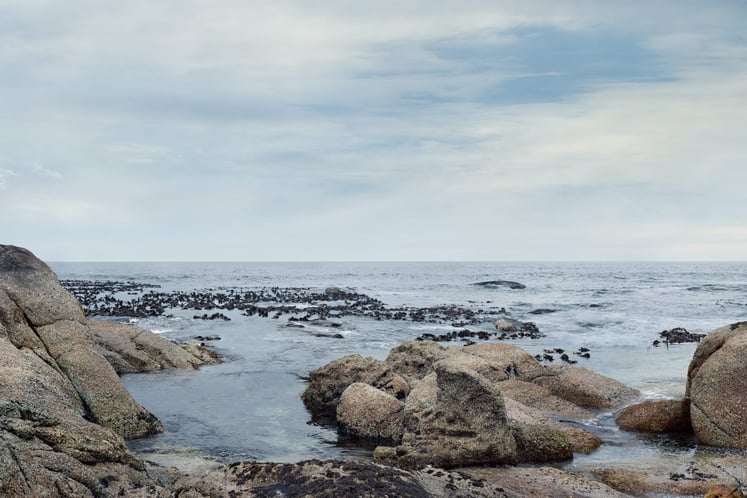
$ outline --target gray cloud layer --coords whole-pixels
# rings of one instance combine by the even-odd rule
[[[743,259],[747,249],[745,187],[747,76],[746,9],[742,2],[547,2],[352,2],[136,1],[114,4],[73,0],[65,2],[31,1],[0,3],[0,222],[7,242],[28,246],[49,260],[167,259],[296,260],[470,259]]]

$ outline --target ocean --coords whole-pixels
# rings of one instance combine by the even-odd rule
[[[165,433],[129,443],[132,449],[147,459],[192,470],[195,466],[243,460],[291,462],[312,458],[368,458],[370,449],[339,440],[334,428],[313,424],[300,399],[308,372],[344,355],[357,353],[383,360],[395,345],[425,334],[441,335],[460,330],[495,332],[493,322],[499,317],[534,323],[544,337],[508,339],[534,355],[558,347],[568,351],[589,348],[589,358],[573,357],[578,364],[640,389],[646,398],[666,398],[684,395],[687,368],[697,343],[652,345],[662,331],[678,327],[703,334],[723,325],[747,319],[747,263],[356,263],[64,263],[50,264],[61,280],[125,282],[133,285],[117,290],[117,299],[135,299],[148,292],[187,293],[206,291],[211,295],[293,289],[312,294],[334,287],[373,298],[387,308],[411,310],[453,306],[472,315],[469,324],[438,320],[345,315],[289,327],[289,318],[303,316],[304,302],[278,317],[246,316],[241,308],[228,309],[218,298],[200,310],[171,307],[150,316],[104,317],[130,322],[176,341],[194,341],[199,337],[225,357],[225,363],[194,372],[170,370],[123,376],[122,381],[135,398],[164,422]],[[585,425],[605,439],[605,445],[591,455],[580,455],[563,467],[693,454],[699,448],[690,440],[676,442],[619,431],[613,423],[613,412],[601,411]],[[517,282],[524,286],[479,286],[474,283],[499,280]],[[220,312],[223,317],[207,321],[199,317]],[[466,339],[457,339],[445,345],[462,345]]]

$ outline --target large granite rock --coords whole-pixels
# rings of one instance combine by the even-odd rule
[[[515,463],[517,459],[516,442],[509,426],[501,393],[489,380],[472,369],[470,364],[462,364],[463,355],[457,355],[434,364],[434,375],[428,377],[418,384],[411,394],[412,402],[405,405],[405,426],[408,431],[404,436],[401,445],[396,448],[378,447],[373,455],[378,461],[406,467],[416,467],[425,464],[446,468],[464,465]]]
[[[302,399],[309,410],[316,416],[328,416],[335,417],[340,398],[344,390],[352,384],[358,382],[368,384],[389,393],[398,399],[404,399],[409,393],[409,385],[401,376],[392,371],[387,364],[376,359],[353,354],[336,360],[323,367],[311,372],[309,384],[302,395]]]
[[[135,401],[123,387],[115,370],[97,351],[88,329],[86,320],[78,301],[62,288],[56,276],[49,267],[26,250],[11,246],[0,246],[0,302],[3,309],[0,315],[9,343],[20,349],[30,346],[37,351],[43,350],[41,358],[52,365],[72,386],[77,396],[77,402],[85,411],[85,415],[91,420],[113,430],[124,437],[140,437],[161,431],[162,427],[157,419]]]
[[[111,339],[103,332],[109,325],[89,324],[75,298],[62,288],[52,270],[26,249],[0,244],[0,495],[11,497],[43,496],[47,497],[172,496],[166,486],[147,472],[144,463],[129,453],[124,438],[145,436],[162,430],[160,422],[132,398],[122,385],[116,371],[100,352],[131,349],[122,342],[121,347],[106,348]],[[136,332],[141,344],[150,343],[143,332]],[[150,352],[158,356],[156,346]]]
[[[404,403],[393,396],[365,383],[353,383],[345,389],[341,396],[337,411],[338,430],[344,435],[379,442],[386,442],[398,443],[401,439],[403,428],[403,421]]]
[[[690,400],[690,415],[692,426],[699,442],[710,445],[726,447],[747,448],[747,359],[747,322],[741,322],[717,329],[706,336],[700,343],[689,366],[686,395]]]

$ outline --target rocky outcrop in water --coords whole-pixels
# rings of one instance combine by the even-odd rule
[[[706,336],[700,343],[689,366],[686,396],[690,401],[690,419],[698,441],[705,444],[724,447],[747,448],[747,368],[747,322],[741,322],[717,329]]]
[[[0,494],[7,497],[36,496],[169,496],[170,492],[147,473],[145,464],[128,451],[124,439],[144,436],[162,431],[161,423],[129,395],[122,385],[115,370],[106,358],[116,355],[134,371],[153,367],[178,366],[177,356],[194,367],[200,361],[171,343],[167,348],[160,338],[149,337],[150,332],[125,330],[121,325],[88,323],[80,305],[73,296],[63,289],[51,269],[26,249],[0,244]],[[117,331],[109,337],[106,331]]]
[[[474,283],[473,285],[478,286],[489,288],[507,287],[507,288],[516,290],[519,289],[525,289],[527,286],[518,282],[506,280],[491,280],[489,281],[483,281]]]
[[[574,452],[589,452],[602,442],[595,434],[557,421],[587,419],[591,414],[580,405],[595,407],[618,406],[638,396],[638,392],[613,380],[578,367],[551,368],[544,366],[528,353],[513,345],[497,343],[445,348],[433,342],[409,341],[393,349],[385,362],[353,355],[334,361],[310,374],[310,383],[302,397],[312,412],[330,412],[335,407],[335,421],[343,434],[377,442],[383,439],[389,444],[377,448],[373,455],[378,461],[412,469],[427,464],[448,468],[470,465],[557,461],[571,458]],[[392,396],[389,378],[407,382],[409,389],[399,389],[400,397]]]
[[[616,422],[622,429],[654,433],[677,432],[685,432],[691,430],[689,411],[689,402],[685,399],[674,399],[670,400],[649,400],[626,408],[619,413],[616,418]]]

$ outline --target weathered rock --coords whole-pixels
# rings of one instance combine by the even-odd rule
[[[598,407],[616,406],[638,395],[637,391],[611,379],[583,369],[547,368],[525,351],[511,344],[494,343],[444,348],[437,344],[421,341],[412,341],[394,348],[385,363],[390,370],[385,371],[372,359],[347,357],[332,363],[316,372],[334,380],[317,384],[344,385],[361,371],[375,372],[384,377],[403,371],[412,381],[412,389],[405,399],[403,415],[404,432],[398,447],[378,447],[373,454],[377,461],[407,467],[430,464],[448,468],[460,465],[558,461],[572,458],[574,452],[591,452],[603,442],[594,433],[551,419],[580,420],[593,417],[592,413],[575,403]],[[399,431],[400,408],[391,398],[374,394],[371,389],[356,385],[356,395],[345,408],[345,412],[353,413],[356,404],[365,415],[355,417],[353,423],[340,424],[338,409],[338,426],[341,432],[371,438],[381,437],[383,430],[348,430],[348,426],[374,427],[373,419],[388,420],[389,434]],[[336,407],[336,397],[328,396]],[[344,373],[352,366],[353,372]]]
[[[500,319],[495,321],[494,325],[497,330],[503,332],[514,332],[518,329],[515,323],[506,319]]]
[[[510,427],[516,443],[518,462],[529,462],[536,463],[567,460],[573,458],[573,447],[559,427],[561,424],[553,422],[536,413],[530,413],[528,409],[519,403],[509,399],[504,399]]]
[[[29,250],[9,245],[0,245],[0,290],[4,291],[19,308],[30,325],[34,327],[40,327],[62,321],[75,321],[82,324],[86,321],[82,308],[76,299],[60,285],[59,281],[50,267],[37,258]]]
[[[515,379],[510,379],[500,383],[499,387],[504,397],[512,399],[526,406],[539,411],[546,417],[553,418],[561,418],[567,420],[579,420],[592,418],[594,415],[589,411],[575,404],[554,395],[546,388],[534,383]]]
[[[676,400],[651,400],[627,407],[616,416],[616,422],[622,429],[656,433],[667,432],[682,432],[691,430],[689,411],[689,400],[685,399]]]
[[[311,460],[292,464],[246,462],[230,464],[199,478],[185,478],[177,482],[174,489],[178,498],[200,498],[224,496],[268,497],[277,496],[330,497],[334,496],[347,497],[375,498],[388,496],[422,498],[459,497],[490,498],[515,497],[519,495],[504,491],[498,486],[457,473],[448,472],[428,467],[418,471],[407,471],[363,461],[323,461]]]
[[[170,496],[171,492],[149,476],[143,463],[128,451],[123,437],[140,436],[160,430],[160,422],[131,398],[108,362],[99,354],[82,311],[73,297],[63,290],[53,272],[25,249],[0,245],[0,495],[11,497],[41,496],[50,497]]]
[[[715,486],[720,486],[732,490],[740,488],[741,483],[747,482],[747,457],[740,455],[717,456],[713,455],[696,455],[696,458],[661,458],[656,461],[643,461],[640,465],[630,464],[607,468],[578,469],[588,473],[618,491],[639,496],[702,496]]]
[[[433,371],[433,366],[436,362],[446,358],[451,354],[451,350],[443,347],[435,342],[427,341],[408,341],[392,349],[385,361],[390,368],[405,378],[412,387],[420,380]]]
[[[154,333],[131,325],[108,321],[88,321],[88,329],[97,351],[111,364],[118,374],[126,373],[145,372],[167,368],[194,369],[206,364],[214,364],[220,361],[215,353],[206,354],[207,349],[198,345],[193,345],[200,351],[195,354]]]
[[[574,452],[589,453],[597,448],[602,444],[602,440],[591,432],[556,421],[544,416],[541,411],[527,406],[504,396],[504,401],[510,425],[517,443],[518,461],[536,463],[566,460],[572,458]]]
[[[690,415],[692,426],[699,442],[715,446],[747,448],[747,369],[747,322],[741,322],[717,329],[706,336],[701,342],[695,352],[688,370],[688,381],[686,394],[690,400]]]
[[[626,498],[630,495],[621,493],[603,483],[554,468],[547,467],[472,467],[459,469],[462,472],[473,477],[485,480],[499,486],[507,492],[515,493],[523,497],[552,498],[578,497],[593,498]]]
[[[517,460],[516,442],[509,426],[502,397],[499,390],[483,376],[461,363],[462,355],[456,355],[434,364],[434,375],[417,385],[406,402],[405,419],[406,432],[401,445],[395,448],[379,447],[374,451],[374,459],[384,463],[392,463],[405,467],[415,467],[425,464],[446,468],[462,465],[513,463]]]
[[[636,398],[640,395],[639,391],[610,378],[581,367],[563,365],[564,366],[546,366],[545,375],[534,379],[533,382],[546,388],[554,395],[581,406],[599,408],[617,407]]]
[[[389,394],[364,383],[353,383],[345,389],[340,398],[340,402],[337,408],[338,429],[345,436],[385,443],[398,443],[401,439],[403,427],[404,403]]]
[[[506,379],[513,378],[526,381],[531,381],[540,376],[546,375],[545,367],[538,362],[533,356],[517,346],[511,344],[501,343],[483,343],[462,347],[462,352],[482,358],[490,362],[493,368],[502,370],[505,373]]]
[[[355,354],[334,361],[323,367],[311,372],[309,384],[302,395],[302,399],[309,410],[315,415],[336,416],[337,407],[340,397],[345,389],[350,385],[357,382],[365,383],[393,395],[396,399],[404,399],[409,393],[409,386],[403,378],[391,370],[385,363],[370,357],[365,357]]]

